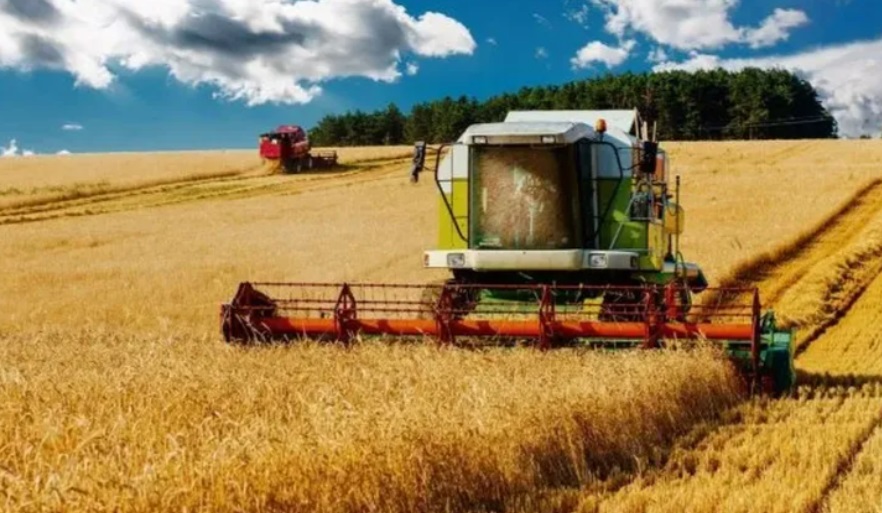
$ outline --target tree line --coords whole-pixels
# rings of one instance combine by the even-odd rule
[[[374,112],[355,111],[323,118],[310,132],[310,139],[319,146],[399,145],[421,140],[433,143],[453,142],[470,125],[476,123],[502,121],[511,110],[562,110],[639,109],[643,119],[656,126],[660,140],[767,139],[831,138],[837,136],[837,124],[820,102],[817,92],[810,83],[789,71],[748,68],[734,73],[721,69],[695,72],[673,71],[654,73],[629,73],[573,82],[559,86],[525,87],[515,93],[502,94],[483,101],[464,96],[420,103],[413,106],[409,114],[405,114],[394,104]]]

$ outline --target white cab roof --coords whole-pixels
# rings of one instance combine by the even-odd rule
[[[590,126],[574,122],[507,122],[501,123],[489,123],[472,125],[462,135],[460,142],[467,143],[475,136],[495,136],[499,137],[516,136],[537,136],[548,135],[563,136],[566,143],[571,143],[587,137],[592,137],[595,132]]]
[[[638,120],[638,110],[567,110],[545,111],[511,111],[506,118],[505,122],[564,122],[583,123],[593,128],[598,119],[604,119],[609,127],[613,127],[627,134],[634,134]]]

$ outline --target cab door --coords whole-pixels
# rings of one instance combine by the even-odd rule
[[[598,249],[600,242],[600,231],[597,198],[597,187],[593,153],[594,145],[586,139],[582,139],[576,145],[577,149],[576,153],[579,195],[579,214],[581,219],[582,235],[583,244],[585,249]]]

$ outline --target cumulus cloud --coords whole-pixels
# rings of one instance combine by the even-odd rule
[[[767,46],[787,38],[790,30],[808,22],[808,18],[803,11],[777,9],[756,28],[735,26],[731,19],[731,12],[740,0],[590,0],[593,4],[604,11],[606,20],[605,27],[607,31],[621,39],[633,32],[643,34],[655,42],[681,50],[713,49],[734,43],[744,43],[756,47]]]
[[[493,46],[497,46],[498,44],[497,40],[496,39],[492,37],[488,37],[486,40],[487,43]]]
[[[57,154],[62,156],[67,155],[71,155],[71,152],[65,149],[58,151]]]
[[[826,107],[837,120],[841,136],[855,137],[865,134],[882,134],[882,60],[874,56],[882,54],[882,39],[874,40],[826,47],[802,53],[758,58],[724,59],[714,55],[695,53],[687,60],[682,62],[666,62],[655,66],[656,70],[684,69],[689,70],[722,68],[734,71],[748,67],[771,68],[781,68],[793,71],[803,77],[815,87]]]
[[[774,13],[763,21],[759,28],[751,30],[745,31],[745,41],[753,48],[759,48],[773,45],[789,38],[789,31],[794,28],[807,24],[809,20],[808,16],[802,11],[791,9],[775,9]]]
[[[405,73],[409,76],[413,76],[417,74],[419,70],[419,66],[418,64],[413,62],[409,62],[408,64],[407,62],[405,69]]]
[[[550,56],[546,48],[541,46],[536,48],[535,53],[534,55],[536,59],[546,59]]]
[[[173,78],[188,85],[210,85],[220,97],[253,105],[271,102],[304,104],[321,92],[321,82],[335,78],[357,76],[380,81],[395,81],[406,72],[405,55],[440,58],[458,54],[471,54],[477,46],[468,29],[455,19],[433,11],[414,16],[392,0],[320,0],[291,2],[279,0],[152,0],[146,3],[127,0],[6,0],[0,3],[0,68],[61,70],[71,73],[79,86],[103,89],[113,84],[118,67],[134,71],[149,67],[165,67]]]
[[[68,123],[63,125],[62,125],[61,129],[64,131],[80,131],[84,130],[84,126],[80,124],[76,123]]]
[[[666,62],[669,58],[667,53],[662,47],[657,47],[650,51],[647,57],[647,61],[651,63],[659,63]]]
[[[11,139],[7,147],[0,146],[0,157],[13,157],[18,155],[19,150],[16,139]]]
[[[7,158],[14,157],[23,156],[27,157],[35,155],[34,151],[27,149],[20,149],[18,145],[18,141],[15,139],[11,139],[6,147],[0,145],[0,158]]]
[[[634,40],[626,41],[619,47],[613,47],[605,44],[599,41],[594,41],[586,45],[577,52],[576,56],[571,59],[571,65],[576,69],[582,69],[589,68],[596,63],[602,63],[608,68],[612,68],[621,64],[628,58],[635,45]]]

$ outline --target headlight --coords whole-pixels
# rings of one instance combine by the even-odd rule
[[[483,145],[488,143],[488,140],[486,136],[474,136],[472,142],[473,140],[473,144]]]
[[[608,268],[608,256],[604,254],[591,254],[589,258],[589,267],[594,268]]]
[[[452,253],[447,255],[447,263],[449,268],[465,268],[465,255],[461,253]]]
[[[556,136],[552,135],[541,136],[541,142],[544,144],[553,144],[557,142],[557,140]]]

